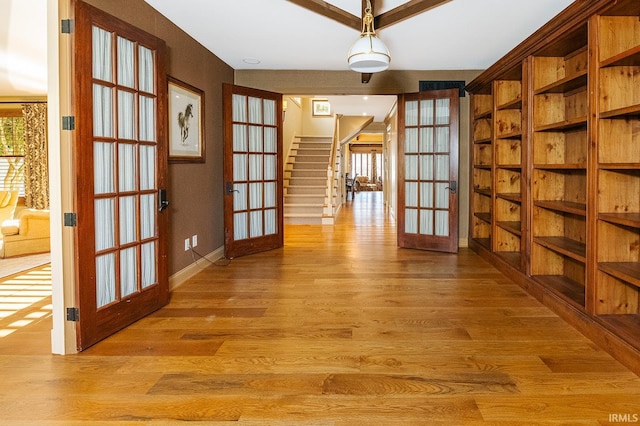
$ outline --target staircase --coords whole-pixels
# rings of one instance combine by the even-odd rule
[[[286,224],[322,224],[323,212],[327,190],[327,172],[331,156],[332,137],[298,137],[293,143],[285,169],[285,183],[284,218]]]

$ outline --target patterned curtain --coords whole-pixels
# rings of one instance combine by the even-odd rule
[[[25,170],[25,203],[26,207],[39,209],[49,209],[48,155],[47,138],[46,132],[47,126],[47,105],[43,103],[34,103],[32,104],[23,104],[23,112],[25,123],[25,154],[24,158]]]
[[[374,150],[370,155],[371,155],[371,183],[376,183],[378,178],[377,173],[377,154]]]

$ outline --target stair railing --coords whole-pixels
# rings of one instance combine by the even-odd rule
[[[325,205],[323,213],[323,217],[330,216],[332,219],[336,210],[336,200],[341,197],[341,187],[338,182],[339,178],[337,173],[336,160],[339,130],[339,115],[336,113],[334,125],[334,130],[331,142],[330,158],[327,170],[326,192],[325,199]]]

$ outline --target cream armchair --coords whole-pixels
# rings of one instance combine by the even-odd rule
[[[6,220],[2,222],[1,231],[3,238],[3,243],[0,249],[0,257],[3,258],[23,255],[28,254],[42,253],[50,251],[50,217],[49,210],[41,210],[26,208],[19,211],[14,219]]]
[[[18,202],[19,196],[18,191],[0,191],[0,224],[2,224],[5,220],[13,218]]]

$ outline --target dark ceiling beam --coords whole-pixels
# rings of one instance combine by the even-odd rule
[[[395,8],[374,17],[374,29],[379,30],[434,8],[452,0],[411,0]]]
[[[290,2],[298,5],[306,9],[336,21],[360,32],[362,28],[362,21],[360,17],[358,17],[331,4],[321,0],[287,0]]]

